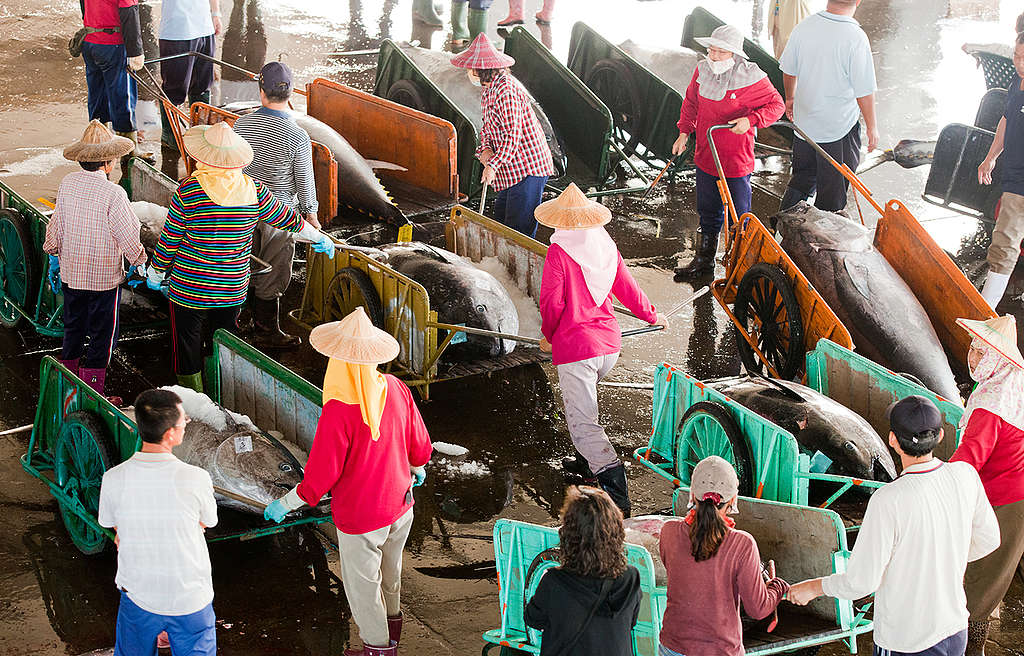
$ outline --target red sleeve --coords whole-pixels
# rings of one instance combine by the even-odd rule
[[[343,414],[343,404],[335,401],[329,401],[324,407],[319,420],[302,481],[298,487],[298,496],[310,506],[315,506],[334,486],[341,477],[345,464],[348,445],[348,437],[345,432],[345,420]]]
[[[785,104],[781,96],[767,77],[755,83],[748,88],[749,97],[745,98],[745,103],[752,109],[748,117],[752,127],[767,127],[774,123],[784,114]]]
[[[962,434],[960,444],[949,461],[961,461],[972,465],[976,470],[980,471],[989,458],[995,446],[1002,421],[997,415],[985,409],[977,408],[972,411],[967,424]]]
[[[743,543],[737,553],[736,574],[736,584],[744,610],[752,619],[762,619],[768,616],[779,604],[789,587],[783,579],[775,578],[765,584],[762,576],[760,555],[755,541],[746,533],[737,537],[743,538]]]
[[[405,398],[408,419],[407,430],[407,445],[409,464],[413,467],[419,467],[425,465],[430,459],[433,449],[427,430],[417,406],[409,389],[400,381],[396,380],[392,383],[399,385]]]
[[[686,90],[681,108],[680,117],[677,126],[680,132],[688,134],[692,133],[696,131],[696,121],[699,93],[699,86],[697,82],[697,71],[695,68],[693,76]]]
[[[623,305],[639,318],[652,324],[657,318],[655,307],[651,303],[628,270],[620,254],[618,258],[618,271],[611,292]]]
[[[561,261],[563,254],[562,248],[552,245],[549,249],[543,266],[541,288],[539,299],[539,305],[542,321],[541,332],[549,342],[556,332],[565,308],[564,277],[564,271]]]

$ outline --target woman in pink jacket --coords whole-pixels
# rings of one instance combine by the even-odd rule
[[[705,58],[699,62],[685,95],[678,124],[680,134],[673,146],[673,154],[678,155],[685,151],[688,133],[697,133],[695,154],[697,211],[700,221],[700,234],[696,255],[689,264],[675,269],[676,281],[690,280],[713,272],[719,234],[724,223],[724,209],[717,185],[718,174],[707,136],[708,127],[731,123],[732,129],[715,133],[715,143],[738,217],[750,211],[751,201],[750,175],[754,167],[754,144],[756,128],[770,126],[782,116],[785,106],[781,96],[758,66],[747,60],[743,50],[743,37],[737,29],[727,24],[713,30],[711,37],[696,40],[709,50]]]
[[[551,352],[553,363],[557,368],[570,436],[577,451],[577,457],[563,459],[563,469],[596,480],[628,518],[630,507],[624,467],[598,420],[597,384],[615,365],[621,346],[621,331],[612,311],[612,295],[638,317],[653,325],[667,326],[665,318],[658,314],[627,269],[613,241],[603,227],[610,221],[611,213],[606,207],[588,199],[573,183],[558,198],[541,204],[535,211],[536,221],[555,230],[544,263],[539,304],[542,318],[542,350]]]

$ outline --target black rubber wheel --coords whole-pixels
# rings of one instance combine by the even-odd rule
[[[68,495],[78,499],[87,512],[95,518],[98,512],[100,490],[103,474],[116,463],[113,458],[107,429],[94,414],[87,411],[77,411],[68,414],[57,435],[54,448],[54,476],[56,484]],[[106,536],[76,514],[62,502],[59,507],[63,522],[74,544],[83,554],[90,555],[100,553],[107,547],[108,542]]]
[[[691,473],[699,461],[715,454],[731,463],[735,468],[739,482],[738,493],[743,496],[753,496],[754,461],[749,444],[728,410],[718,403],[702,401],[692,405],[683,416],[675,435],[675,446],[673,450],[676,474],[684,486],[689,487]]]
[[[423,92],[418,84],[412,80],[400,80],[392,84],[387,93],[387,99],[410,108],[420,111],[427,112],[427,105],[425,101]]]
[[[561,552],[560,547],[555,546],[544,550],[537,554],[532,560],[525,576],[523,586],[523,608],[522,610],[524,618],[526,613],[526,606],[534,593],[541,577],[552,565],[557,565],[561,564]]]
[[[37,297],[40,274],[37,257],[28,222],[24,216],[15,210],[7,209],[0,209],[0,291],[4,296],[4,300],[0,302],[0,325],[10,328],[16,327],[25,319],[13,306],[20,308],[26,313],[31,313]]]
[[[600,99],[612,113],[615,129],[629,135],[627,140],[622,134],[623,150],[626,155],[632,154],[640,141],[640,137],[646,121],[645,109],[636,82],[630,69],[623,61],[615,59],[600,59],[586,72],[585,83]]]
[[[329,284],[324,301],[324,322],[341,320],[361,305],[375,327],[385,329],[381,299],[368,275],[363,271],[349,266],[338,271]]]
[[[779,266],[761,262],[751,267],[740,281],[734,305],[734,312],[737,320],[756,341],[758,347],[777,372],[779,378],[791,380],[804,366],[804,333],[799,304],[788,277]],[[765,368],[748,342],[736,330],[738,347],[742,362],[748,371],[762,373]]]

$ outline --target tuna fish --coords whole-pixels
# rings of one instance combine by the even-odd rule
[[[802,449],[808,453],[821,452],[833,462],[828,472],[859,478],[889,482],[897,475],[894,462],[886,444],[866,420],[848,408],[808,387],[793,382],[756,377],[743,376],[707,381],[708,385],[793,434]]]
[[[873,247],[871,230],[838,214],[822,211],[802,202],[774,217],[784,249],[849,330],[857,351],[897,372],[907,372],[917,377],[932,391],[955,402],[960,399],[952,371],[942,346],[926,312],[911,290],[880,252]]]
[[[418,242],[381,246],[382,250],[388,254],[387,265],[421,284],[428,292],[432,309],[436,311],[441,322],[483,329],[508,334],[518,334],[519,326],[517,309],[507,290],[490,274],[477,268],[468,260],[449,251]],[[443,352],[446,361],[462,361],[498,357],[512,352],[516,344],[515,340],[501,339],[470,334],[460,343],[453,343]]]

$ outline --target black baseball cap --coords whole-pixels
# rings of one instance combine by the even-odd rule
[[[282,62],[268,62],[261,70],[259,77],[259,82],[260,88],[267,92],[274,92],[279,93],[290,92],[293,87],[291,71],[287,65]]]
[[[943,422],[942,414],[935,404],[928,398],[918,395],[910,395],[890,405],[886,412],[892,432],[902,441],[918,443],[916,436],[927,431],[935,431],[941,433]]]

